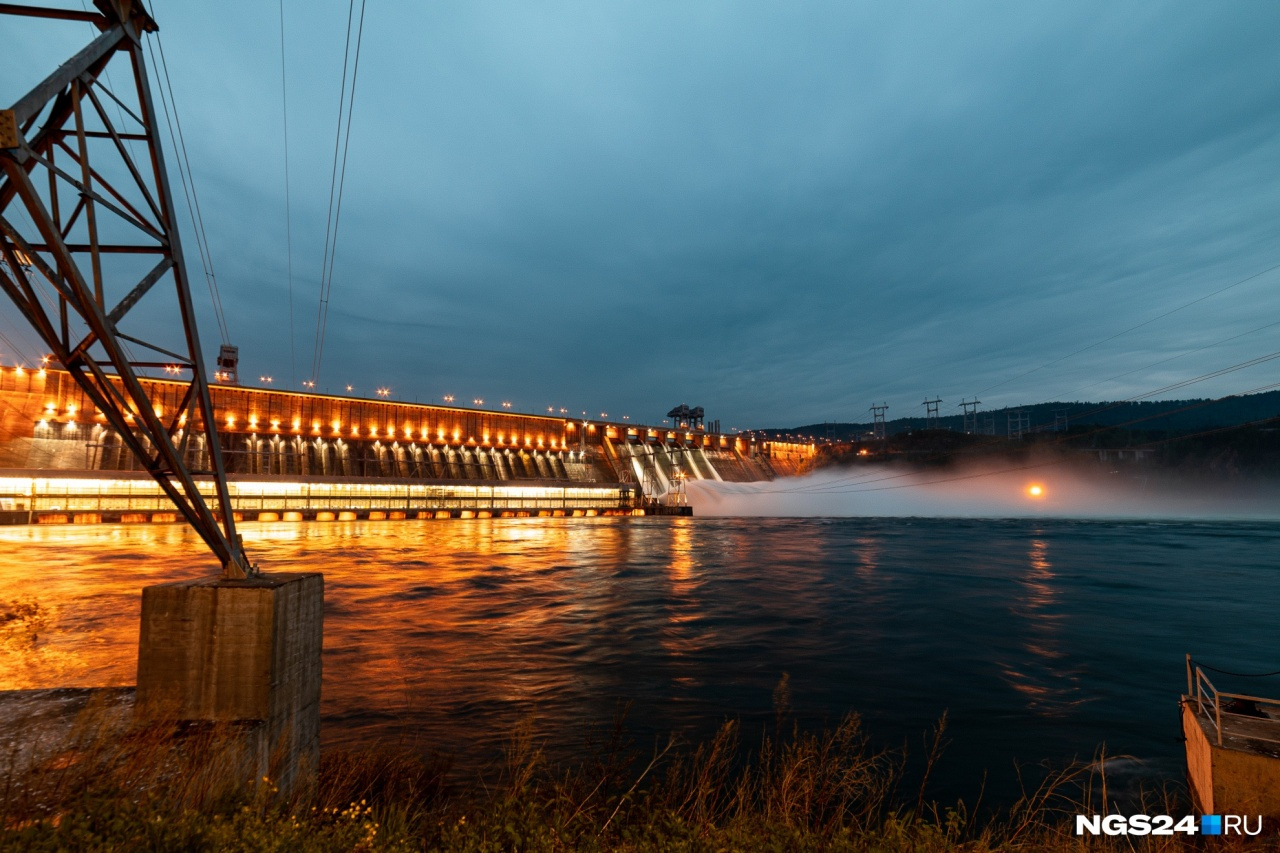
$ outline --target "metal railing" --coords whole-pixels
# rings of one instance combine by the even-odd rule
[[[1267,698],[1221,691],[1215,687],[1199,666],[1195,666],[1189,653],[1186,657],[1187,689],[1188,699],[1195,703],[1197,709],[1214,727],[1218,746],[1224,746],[1224,716],[1228,725],[1236,721],[1248,721],[1256,725],[1270,726],[1272,737],[1262,736],[1253,732],[1237,732],[1238,736],[1252,740],[1280,744],[1280,718],[1263,713],[1260,706],[1271,706],[1280,715],[1280,699]],[[1251,706],[1263,715],[1239,713],[1236,709]]]

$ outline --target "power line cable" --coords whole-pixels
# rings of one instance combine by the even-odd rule
[[[164,58],[162,44],[157,33],[154,37],[156,45],[160,45],[161,61],[157,63],[155,50],[149,37],[147,43],[153,67],[159,67],[165,76],[165,85],[159,86],[160,98],[171,140],[174,146],[179,175],[191,218],[197,245],[221,338],[224,344],[231,343],[212,266],[194,187],[194,175],[188,176],[190,169],[175,100],[173,104],[173,117],[171,121],[169,101],[173,99],[171,83]],[[166,98],[166,85],[169,91]],[[175,122],[178,128],[175,134]]]
[[[365,10],[365,0],[361,0],[361,9],[356,38],[356,48],[349,95],[347,89],[347,72],[351,49],[351,32],[354,15],[354,0],[349,0],[349,7],[341,89],[335,138],[335,146],[323,258],[311,380],[316,382],[321,367],[329,301],[331,292],[341,206],[349,148],[350,126],[353,112]],[[346,109],[344,134],[344,104]]]
[[[920,482],[864,488],[843,488],[839,489],[819,488],[808,490],[762,490],[750,492],[754,494],[797,493],[848,494],[909,488],[975,479],[1007,473],[1049,467],[1064,464],[1069,460],[1059,459],[966,475],[959,475]],[[1217,433],[1280,421],[1280,415],[1225,427],[1216,428],[1150,442],[1145,446],[1152,447]],[[1280,382],[1268,385],[1187,407],[1188,409],[1244,395],[1280,387]],[[910,472],[867,481],[873,483],[913,476],[916,472]],[[1129,422],[1125,425],[1142,422],[1161,415],[1155,415]]]
[[[346,94],[347,69],[349,60],[351,24],[354,16],[354,0],[349,0],[348,20],[345,41],[343,66],[335,136],[335,143],[328,206],[325,237],[322,252],[322,268],[319,282],[320,286],[318,300],[316,326],[313,341],[313,357],[311,380],[315,383],[317,369],[316,358],[319,346],[320,332],[325,299],[325,286],[329,253],[329,243],[331,238],[332,220],[343,116]]]
[[[296,367],[292,256],[289,154],[285,36],[284,0],[279,0],[281,68],[284,165],[286,213],[286,230],[290,347],[291,385],[296,387]]]
[[[1128,403],[1139,401],[1154,395],[1271,361],[1280,359],[1280,351],[1278,351],[1224,368],[1103,406],[1075,416],[1081,418],[1106,412]],[[790,489],[768,490],[769,493],[810,492],[831,491],[847,485],[856,485],[867,482],[876,482],[910,476],[915,472],[878,477],[873,474],[860,474],[814,487],[797,487]],[[1257,389],[1198,402],[1170,411],[1160,412],[1114,426],[1101,427],[1093,432],[1135,424],[1249,394],[1272,389],[1278,385],[1268,385]]]
[[[0,332],[0,343],[3,343],[9,350],[11,354],[28,364],[33,363],[29,354],[25,349],[17,344],[2,332]],[[0,315],[11,327],[11,331],[16,331],[9,322],[7,317]]]
[[[1275,321],[1245,332],[1241,333],[1192,349],[1186,350],[1178,354],[1100,381],[1083,386],[1060,396],[1060,400],[1099,385],[1132,375],[1189,355],[1194,354],[1267,329],[1280,325],[1280,321]]]
[[[208,239],[198,198],[198,194],[181,124],[177,101],[172,86],[161,36],[158,31],[154,34],[156,44],[159,50],[161,62],[169,95],[169,101],[172,106],[174,123],[176,125],[182,160],[185,165],[195,211],[195,223],[198,227],[199,239],[204,243],[204,250],[208,263],[207,273],[215,303],[215,310],[225,343],[230,343],[230,335],[223,308],[214,268],[212,250]]]
[[[1203,296],[1197,298],[1149,319],[1058,358],[1052,360],[1030,370],[987,387],[977,392],[977,396],[1023,378],[1032,374],[1102,345],[1155,322],[1276,270],[1280,268],[1280,263]]]
[[[351,94],[348,104],[348,110],[343,148],[342,167],[339,181],[337,203],[334,222],[334,239],[330,248],[329,277],[326,289],[319,347],[316,368],[318,374],[322,361],[327,325],[327,315],[330,301],[329,297],[333,281],[337,242],[345,183],[345,175],[349,151],[349,139],[351,130],[355,96],[361,50],[365,3],[362,1],[362,5],[355,60],[353,70]]]
[[[120,123],[119,126],[122,130],[127,126],[124,115],[124,112],[119,102],[115,101],[114,106]],[[104,70],[104,76],[107,82],[108,92],[114,97],[113,90],[115,89],[115,85],[111,77],[110,68],[106,67]],[[130,139],[121,141],[127,144],[130,151],[136,154],[135,144],[135,140]],[[96,37],[99,33],[97,26],[92,23],[86,24]],[[87,0],[81,0],[82,9],[87,13],[89,12],[88,7]]]

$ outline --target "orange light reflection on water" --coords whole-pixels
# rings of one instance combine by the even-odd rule
[[[464,520],[460,521],[245,524],[243,530],[250,552],[266,571],[323,571],[326,584],[323,713],[325,743],[352,743],[406,735],[440,742],[463,727],[501,728],[565,700],[599,707],[601,719],[611,713],[607,698],[627,691],[609,664],[615,654],[609,616],[645,586],[660,580],[625,576],[600,568],[625,563],[632,523],[601,519]],[[69,686],[121,686],[135,682],[140,591],[146,585],[215,574],[202,543],[181,525],[0,528],[0,690]],[[442,705],[435,732],[417,710]],[[688,636],[673,639],[676,646],[697,641]],[[668,531],[655,525],[653,533],[665,540]],[[676,562],[672,576],[689,570]]]
[[[201,543],[179,525],[74,527],[0,527],[0,691],[59,686],[123,686],[135,682],[141,587],[216,571]]]
[[[1047,716],[1061,716],[1082,702],[1078,674],[1068,664],[1060,633],[1064,615],[1057,611],[1060,596],[1059,579],[1050,560],[1048,542],[1041,538],[1031,540],[1027,557],[1027,569],[1021,578],[1022,594],[1017,597],[1014,612],[1021,620],[1022,663],[1017,666],[1007,663],[1002,666],[1007,683],[1025,697],[1028,711]]]

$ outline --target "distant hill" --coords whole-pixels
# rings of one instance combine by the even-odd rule
[[[1001,436],[1008,435],[1011,413],[1020,409],[1028,418],[1028,430],[1039,432],[1076,426],[1122,427],[1151,432],[1188,433],[1280,417],[1280,390],[1219,400],[1205,399],[1129,402],[1053,402],[978,412],[978,432]],[[769,435],[809,436],[844,441],[860,439],[872,431],[872,422],[853,423],[824,423],[754,430]],[[907,417],[886,421],[886,432],[895,435],[924,429],[927,423],[923,417]],[[962,415],[953,415],[938,419],[939,428],[960,431],[964,428]]]

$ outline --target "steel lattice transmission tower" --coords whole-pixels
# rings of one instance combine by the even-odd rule
[[[967,434],[978,434],[977,415],[980,402],[976,397],[973,401],[967,401],[962,399],[961,405],[963,409],[963,432]]]
[[[873,435],[875,439],[883,441],[886,437],[886,427],[885,414],[889,408],[886,402],[885,404],[871,406],[870,409],[873,415]]]
[[[935,398],[931,400],[927,399],[921,404],[926,408],[925,429],[938,429],[939,425],[939,406],[941,402],[941,398]]]
[[[236,533],[198,332],[143,50],[143,36],[158,28],[139,0],[94,0],[95,12],[1,4],[0,14],[91,23],[100,33],[0,115],[0,285],[52,353],[221,561],[225,578],[242,578],[254,572]],[[164,368],[191,376],[179,408],[157,413],[138,379]],[[212,475],[213,508],[198,489],[189,459],[203,458],[201,473]],[[107,85],[108,70],[117,71],[118,92]],[[195,454],[195,435],[203,436],[205,453]]]

